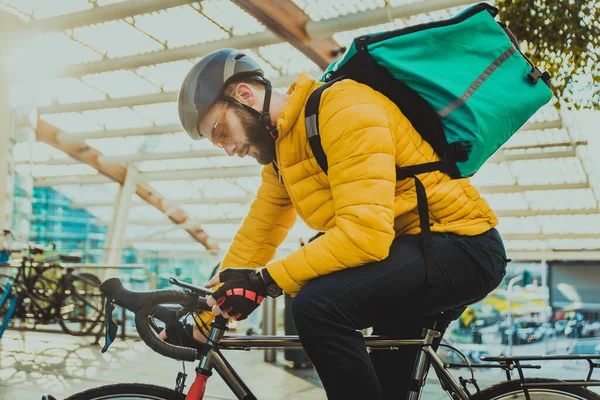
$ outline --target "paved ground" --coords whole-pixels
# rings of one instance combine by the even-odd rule
[[[139,340],[131,339],[124,341],[118,339],[107,353],[101,354],[99,346],[89,345],[93,339],[72,337],[59,333],[23,332],[8,331],[0,342],[0,399],[38,400],[45,391],[61,399],[76,392],[96,386],[120,382],[131,382],[150,383],[172,387],[177,373],[181,368],[181,363],[166,359],[154,353]],[[282,354],[277,355],[279,362],[275,365],[263,362],[263,351],[241,352],[230,351],[224,354],[260,400],[324,400],[325,396],[314,370],[295,371],[285,368]],[[230,399],[234,398],[217,374],[208,381],[207,399]],[[585,371],[581,365],[567,366],[562,364],[545,372],[545,376],[564,376],[582,377]],[[423,396],[424,400],[437,400],[448,399],[435,382],[435,374],[431,374]],[[478,381],[484,386],[503,379],[503,375],[498,369],[477,372]],[[194,365],[186,362],[187,372],[192,375]],[[460,375],[466,376],[466,372],[461,370]]]

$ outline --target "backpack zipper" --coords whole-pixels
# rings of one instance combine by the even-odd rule
[[[494,18],[498,12],[497,8],[485,3],[480,3],[473,6],[457,16],[448,19],[415,25],[392,31],[376,34],[366,37],[364,46],[395,37],[429,29],[454,25],[460,23],[482,11],[488,11]]]

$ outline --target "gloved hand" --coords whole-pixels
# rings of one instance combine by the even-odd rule
[[[243,269],[226,268],[208,282],[205,287],[210,288],[222,283],[224,284],[211,295],[207,297],[207,304],[213,307],[212,311],[216,315],[222,315],[226,318],[232,317],[238,321],[246,319],[263,301],[267,293],[265,284],[262,278],[252,269],[241,268]]]

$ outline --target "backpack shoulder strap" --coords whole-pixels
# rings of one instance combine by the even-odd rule
[[[318,114],[322,93],[328,88],[335,83],[346,77],[347,76],[341,76],[328,82],[312,92],[307,101],[305,108],[305,122],[307,138],[312,151],[317,162],[326,175],[328,171],[328,167],[327,158],[322,146],[319,131]]]

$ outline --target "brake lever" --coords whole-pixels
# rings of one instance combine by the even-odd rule
[[[212,295],[214,293],[211,290],[180,281],[175,278],[171,277],[170,279],[169,277],[169,283],[189,290],[196,294],[198,294],[204,296],[204,297]]]
[[[106,298],[105,309],[105,344],[100,352],[105,353],[116,338],[118,329],[118,325],[113,321],[113,315],[114,305],[111,297],[110,296]]]

